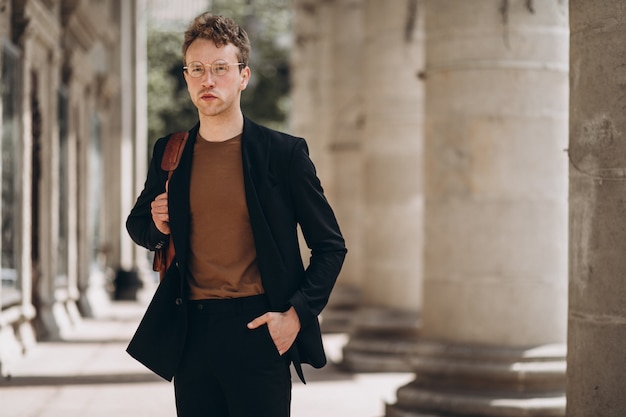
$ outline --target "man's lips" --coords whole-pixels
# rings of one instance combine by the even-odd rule
[[[210,100],[218,98],[213,94],[211,93],[202,93],[200,96],[201,99],[204,100]]]

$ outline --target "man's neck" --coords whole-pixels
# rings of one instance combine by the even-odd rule
[[[200,116],[200,122],[199,133],[201,137],[210,142],[221,142],[232,138],[242,133],[244,120],[243,115],[240,111],[230,117],[223,117],[223,115],[211,117],[209,116]]]

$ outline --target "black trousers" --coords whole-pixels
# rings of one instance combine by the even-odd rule
[[[181,364],[174,378],[177,413],[179,417],[290,417],[291,379],[288,360],[280,356],[266,326],[251,330],[247,328],[247,323],[268,311],[268,305],[265,295],[250,297],[189,301],[188,334]]]

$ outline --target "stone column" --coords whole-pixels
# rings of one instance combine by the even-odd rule
[[[33,179],[27,192],[32,193],[31,218],[33,223],[32,236],[32,266],[35,278],[33,286],[37,307],[37,324],[38,336],[50,339],[59,339],[65,336],[73,327],[78,314],[77,307],[68,286],[67,279],[57,275],[59,235],[59,160],[58,97],[60,81],[61,55],[59,44],[61,33],[60,23],[41,4],[28,1],[20,12],[28,22],[23,35],[24,57],[25,97],[29,103],[28,113],[31,125],[25,133],[29,134],[32,145],[30,156]]]
[[[110,27],[102,55],[108,58],[101,62],[109,67],[101,87],[109,94],[105,101],[100,93],[99,114],[106,114],[110,118],[101,126],[111,132],[103,142],[106,180],[105,185],[109,197],[106,202],[105,222],[107,233],[106,263],[107,273],[113,281],[114,299],[142,299],[148,302],[153,295],[158,280],[152,271],[151,258],[146,250],[134,244],[126,231],[126,219],[144,183],[146,170],[147,129],[146,76],[147,72],[146,41],[146,18],[145,1],[136,0],[117,4],[111,14]],[[140,167],[141,175],[134,178]]]
[[[331,198],[335,193],[332,162],[330,152],[332,112],[333,106],[329,95],[332,91],[331,83],[335,72],[330,51],[332,39],[332,10],[329,4],[319,2],[315,0],[293,0],[293,21],[294,47],[291,54],[291,94],[292,106],[289,118],[290,130],[295,134],[307,139],[310,152],[327,195]]]
[[[423,47],[422,4],[416,0],[404,0],[390,3],[384,0],[367,0],[364,26],[366,31],[365,46],[363,98],[365,104],[363,144],[364,208],[363,306],[355,317],[349,340],[343,351],[343,366],[356,371],[406,371],[409,367],[408,359],[417,339],[418,329],[418,312],[421,307],[422,265],[421,261],[423,225],[422,170],[423,84],[418,75],[423,69]]]
[[[334,209],[347,244],[349,253],[328,305],[322,315],[322,329],[327,332],[345,332],[348,326],[354,309],[359,301],[360,289],[363,278],[363,232],[362,227],[363,205],[362,163],[363,121],[362,95],[363,0],[340,0],[333,2],[321,2],[313,0],[296,0],[294,4],[294,30],[296,46],[292,59],[293,99],[291,123],[294,134],[305,137],[309,143],[311,156],[316,166],[326,194]]]
[[[133,56],[122,58],[122,63],[133,68],[134,88],[134,130],[132,135],[133,139],[132,143],[125,142],[122,152],[126,152],[126,147],[131,145],[134,157],[132,161],[128,161],[135,171],[129,174],[137,176],[136,186],[124,191],[131,194],[124,203],[122,219],[122,240],[130,244],[129,250],[133,254],[132,259],[134,267],[138,270],[143,285],[142,298],[146,301],[151,298],[158,283],[157,275],[152,269],[152,256],[146,257],[146,250],[132,243],[125,226],[126,219],[136,199],[143,187],[148,163],[145,152],[148,147],[147,126],[147,69],[148,65],[147,50],[147,27],[146,12],[148,0],[134,0],[132,12],[135,20],[128,22],[124,19],[122,12],[120,25],[130,25],[131,33],[134,37],[133,42],[135,46]]]
[[[623,274],[626,269],[626,215],[624,205],[626,190],[626,99],[624,85],[626,17],[623,2],[618,0],[599,2],[572,0],[570,4],[571,53],[570,118],[570,258],[567,396],[567,417],[603,416],[614,417],[626,415],[626,356],[624,352],[626,344],[626,281]]]
[[[76,175],[75,191],[76,223],[72,225],[77,234],[73,238],[76,243],[75,264],[76,282],[80,293],[78,301],[82,315],[89,317],[98,317],[107,313],[109,305],[109,296],[106,290],[106,275],[102,267],[104,263],[106,246],[104,242],[103,213],[106,209],[104,202],[108,194],[103,182],[104,172],[101,148],[101,124],[104,115],[99,113],[97,99],[106,99],[107,89],[98,89],[103,86],[102,60],[105,54],[101,41],[103,35],[97,31],[99,23],[108,24],[109,20],[102,3],[92,8],[87,3],[75,3],[63,9],[63,19],[65,27],[64,40],[67,50],[72,52],[66,58],[66,70],[70,76],[68,80],[70,120],[69,134],[72,158],[76,158],[77,168],[71,175]]]
[[[0,193],[0,202],[2,214],[0,222],[11,222],[11,224],[2,224],[3,231],[11,227],[12,236],[7,239],[0,239],[0,247],[3,253],[2,259],[3,279],[7,269],[15,271],[17,281],[11,286],[0,285],[0,377],[10,375],[14,364],[35,344],[35,336],[31,321],[35,316],[35,310],[32,304],[31,294],[32,284],[30,269],[30,234],[22,232],[28,223],[26,215],[21,215],[29,205],[27,193],[22,192],[25,183],[24,176],[30,172],[24,148],[29,147],[20,129],[25,100],[19,97],[24,83],[19,82],[22,71],[21,66],[15,64],[20,61],[18,48],[9,40],[19,32],[13,23],[13,11],[11,1],[0,8],[0,38],[6,38],[0,49],[0,64],[3,87],[5,83],[11,83],[13,88],[4,88],[0,98],[0,130],[3,134],[0,167],[4,192]],[[4,217],[4,211],[12,206],[12,215]],[[4,181],[13,181],[12,186],[8,187],[9,193],[5,187]],[[3,241],[13,246],[2,248]],[[4,258],[10,255],[14,256],[11,260]],[[9,291],[17,295],[11,298]],[[4,105],[11,106],[8,110]]]
[[[137,197],[143,188],[148,168],[146,153],[148,148],[147,127],[147,59],[146,45],[147,41],[147,0],[135,0],[132,5],[120,4],[119,24],[125,34],[128,42],[133,42],[134,50],[129,51],[125,48],[119,51],[121,68],[129,65],[133,67],[133,71],[131,75],[135,80],[134,88],[135,100],[134,106],[126,97],[126,106],[133,109],[134,127],[131,143],[123,143],[123,153],[130,145],[133,158],[131,162],[133,169],[131,175],[133,179],[130,189],[122,192],[131,192],[130,200],[131,204],[122,215],[123,239],[127,239],[131,244],[129,249],[132,256],[132,266],[138,270],[140,278],[143,284],[143,288],[138,297],[145,302],[150,300],[158,283],[158,275],[152,269],[153,254],[131,241],[125,226],[126,219]],[[124,51],[129,52],[131,56],[126,55]],[[130,15],[131,11],[133,19],[129,19]]]
[[[363,165],[362,156],[363,134],[363,101],[362,86],[363,76],[361,63],[363,58],[363,8],[364,0],[339,0],[327,4],[323,9],[323,16],[331,22],[330,31],[325,33],[322,55],[326,59],[320,73],[325,74],[324,97],[320,104],[324,110],[320,116],[329,122],[324,126],[328,129],[330,160],[332,165],[333,185],[331,197],[333,205],[349,251],[336,287],[331,296],[328,309],[323,313],[322,327],[324,331],[329,331],[332,318],[340,324],[334,330],[344,331],[349,327],[354,311],[360,301],[361,285],[363,281],[363,259],[364,255],[362,222],[363,218]]]
[[[120,90],[115,98],[118,110],[112,115],[115,121],[116,133],[119,138],[114,150],[119,162],[115,191],[119,194],[115,209],[118,220],[116,233],[116,237],[119,241],[119,256],[116,260],[115,266],[123,270],[129,270],[133,268],[133,243],[130,239],[125,228],[125,221],[134,203],[136,196],[132,181],[127,180],[133,177],[134,162],[133,157],[133,144],[138,133],[136,126],[141,125],[144,130],[142,138],[146,137],[144,113],[146,108],[146,101],[138,101],[136,61],[145,58],[145,45],[137,45],[134,30],[143,34],[145,26],[137,16],[136,1],[120,3],[119,20],[115,22],[118,30],[118,46],[111,45],[111,54],[115,63],[114,72],[119,79]]]
[[[398,389],[396,403],[387,407],[388,417],[447,416],[564,416],[565,355],[567,296],[567,176],[568,58],[568,11],[566,2],[426,0],[426,108],[424,157],[425,163],[425,234],[423,326],[412,363],[416,376],[412,382]]]

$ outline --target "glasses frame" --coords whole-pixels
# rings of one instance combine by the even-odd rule
[[[222,76],[227,74],[231,66],[237,66],[246,65],[243,63],[228,63],[222,60],[217,60],[209,64],[198,61],[193,61],[189,62],[187,66],[183,66],[183,71],[186,71],[189,76],[193,78],[200,78],[205,75],[207,66],[209,67],[212,74],[216,76]],[[192,75],[189,69],[190,64],[200,63],[203,69],[201,74],[197,75]],[[221,73],[216,71],[215,67],[220,67],[218,66],[224,65],[228,68],[225,72]]]

